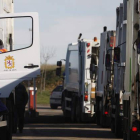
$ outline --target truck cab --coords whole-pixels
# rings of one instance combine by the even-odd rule
[[[0,62],[1,60],[0,67],[0,99],[5,105],[6,107],[6,101],[9,97],[12,91],[14,91],[15,87],[20,83],[25,80],[30,80],[35,77],[37,77],[40,73],[40,52],[39,31],[39,24],[38,13],[11,13],[7,14],[3,13],[5,14],[0,14],[0,38],[2,41],[4,45],[3,45],[6,50],[5,52],[1,52],[0,55]],[[8,116],[3,115],[0,120],[0,134],[1,132],[4,136],[5,133],[5,135],[3,139],[11,139],[11,130],[12,124],[11,119],[12,119],[10,114],[9,112]],[[10,108],[7,109],[10,110]],[[4,133],[3,132],[4,129]]]

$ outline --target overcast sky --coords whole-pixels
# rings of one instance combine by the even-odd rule
[[[100,38],[100,34],[103,30],[103,26],[107,26],[109,31],[110,30],[115,30],[116,22],[116,7],[118,7],[123,0],[14,0],[15,6],[15,12],[37,12],[39,13],[40,21],[40,45],[49,48],[53,47],[56,51],[55,53],[55,57],[50,60],[49,63],[52,64],[56,64],[56,61],[61,59],[65,59],[66,55],[67,46],[69,43],[76,42],[78,37],[79,33],[83,34],[82,38],[91,39],[93,39],[96,35],[99,39]]]

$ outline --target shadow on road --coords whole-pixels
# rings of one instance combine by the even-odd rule
[[[89,123],[79,123],[81,124],[76,123],[72,123],[69,121],[65,121],[62,115],[62,114],[62,112],[60,112],[61,115],[55,114],[48,114],[42,115],[36,118],[26,118],[24,131],[23,134],[17,134],[14,136],[27,137],[35,137],[39,139],[40,137],[40,139],[44,137],[47,139],[47,137],[52,137],[56,139],[57,139],[57,137],[67,138],[73,137],[77,139],[78,138],[93,138],[93,140],[97,138],[108,140],[109,139],[116,139],[114,135],[111,132],[109,128],[100,128],[102,127],[95,125],[97,124]],[[50,110],[50,108],[46,107],[42,107],[39,109],[46,109]],[[51,111],[54,112],[54,110]],[[58,111],[57,109],[56,111]]]

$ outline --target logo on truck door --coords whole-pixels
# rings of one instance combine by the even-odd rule
[[[5,60],[5,68],[11,70],[9,69],[14,69],[15,68],[15,64],[13,56],[10,56],[10,55],[6,57]]]

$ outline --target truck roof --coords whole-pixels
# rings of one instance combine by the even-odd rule
[[[90,46],[95,47],[99,47],[100,46],[100,42],[98,41],[96,42],[92,40],[86,39],[82,39],[81,42],[91,43],[90,44]],[[78,42],[74,43],[70,43],[68,46],[68,49],[71,50],[78,50]]]

